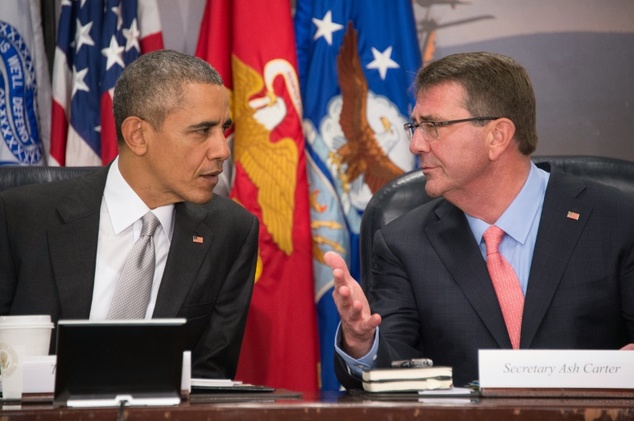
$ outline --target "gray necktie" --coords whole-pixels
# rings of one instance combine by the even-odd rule
[[[125,262],[107,315],[107,319],[144,319],[150,299],[155,267],[155,253],[153,237],[155,231],[160,222],[152,212],[149,212],[142,217],[142,224],[141,236],[135,243]]]

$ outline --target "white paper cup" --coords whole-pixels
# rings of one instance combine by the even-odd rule
[[[22,367],[24,358],[31,356],[43,356],[48,355],[53,324],[49,315],[31,315],[27,316],[0,316],[0,366],[3,398],[20,399],[22,394],[23,374]]]

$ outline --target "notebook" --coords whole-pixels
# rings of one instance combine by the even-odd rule
[[[185,319],[109,320],[100,321],[78,320],[60,320],[57,327],[57,362],[54,393],[55,406],[89,407],[131,405],[175,405],[180,403],[181,381],[185,343]]]

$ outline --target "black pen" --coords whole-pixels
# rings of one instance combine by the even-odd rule
[[[418,368],[433,367],[433,360],[426,358],[418,358],[420,359],[397,360],[391,362],[391,367],[396,368]]]

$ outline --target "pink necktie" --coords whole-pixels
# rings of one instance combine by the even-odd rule
[[[486,244],[487,254],[487,267],[499,302],[511,342],[513,349],[519,349],[522,318],[524,303],[524,296],[518,278],[510,264],[499,252],[498,248],[505,233],[503,230],[496,226],[492,225],[485,232],[483,236]]]

